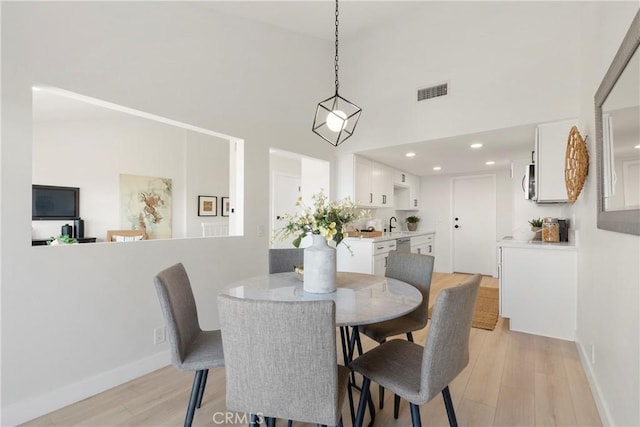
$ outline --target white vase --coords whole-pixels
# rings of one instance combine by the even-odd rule
[[[303,287],[304,291],[314,293],[328,293],[336,291],[336,249],[329,246],[326,239],[323,236],[312,234],[313,241],[312,245],[304,249],[304,270]]]

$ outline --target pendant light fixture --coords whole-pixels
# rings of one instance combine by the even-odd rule
[[[339,79],[338,77],[339,67],[338,63],[339,59],[338,51],[339,43],[338,37],[339,33],[339,18],[338,0],[336,0],[335,15],[335,55],[334,59],[335,79],[335,95],[319,103],[316,111],[312,131],[333,145],[337,146],[346,140],[353,134],[362,110],[357,106],[339,95]]]

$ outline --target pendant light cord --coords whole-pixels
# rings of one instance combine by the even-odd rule
[[[339,44],[338,40],[339,30],[339,22],[338,18],[339,14],[338,5],[338,0],[336,0],[335,17],[335,56],[334,60],[335,76],[335,83],[336,95],[338,95],[339,83],[338,73],[339,69],[338,61],[339,59],[338,48]]]

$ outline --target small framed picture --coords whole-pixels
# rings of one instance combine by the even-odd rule
[[[198,196],[198,216],[217,216],[217,196]]]
[[[231,211],[229,197],[222,197],[221,200],[221,206],[222,216],[224,217],[228,217]]]

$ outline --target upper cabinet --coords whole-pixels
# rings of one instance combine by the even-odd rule
[[[337,165],[338,167],[338,179],[337,192],[338,198],[351,197],[358,206],[367,207],[393,207],[393,184],[392,169],[387,166],[363,157],[351,154],[339,157]]]
[[[392,172],[393,180],[393,184],[401,186],[408,185],[408,174],[402,171],[393,168]]]
[[[397,210],[419,210],[420,178],[417,176],[398,171],[395,171],[394,176],[401,176],[403,181],[394,180],[394,208]]]
[[[408,210],[415,210],[419,209],[420,205],[419,201],[420,195],[420,177],[413,175],[407,175],[409,186],[409,205]]]
[[[572,127],[576,125],[576,119],[538,125],[536,129],[535,152],[536,184],[536,203],[563,203],[568,202],[565,183],[565,156],[568,136]]]

